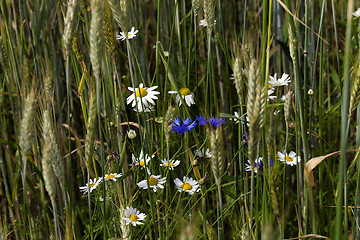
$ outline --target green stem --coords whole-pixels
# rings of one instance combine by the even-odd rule
[[[339,178],[337,186],[338,193],[336,205],[335,237],[334,235],[334,240],[346,239],[347,232],[346,228],[343,234],[341,229],[344,229],[342,216],[346,216],[347,210],[343,211],[344,184],[345,173],[346,155],[347,142],[348,132],[348,123],[347,125],[348,117],[349,106],[350,92],[350,77],[349,73],[350,69],[351,42],[352,30],[352,14],[354,7],[354,0],[349,0],[347,10],[347,23],[346,27],[345,48],[344,62],[343,73],[343,84],[341,106],[341,125],[340,148],[340,161],[338,173],[339,174]],[[346,198],[345,203],[346,205]]]

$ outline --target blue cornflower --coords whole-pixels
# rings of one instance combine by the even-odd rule
[[[191,123],[191,119],[189,118],[188,118],[185,120],[183,120],[183,124],[181,124],[181,120],[178,116],[171,124],[172,125],[172,129],[171,133],[173,133],[175,130],[178,133],[184,134],[185,132],[190,131],[196,126],[196,122],[195,121]]]
[[[273,159],[269,159],[268,157],[268,163],[266,164],[270,165],[270,167],[274,165],[274,160]],[[264,165],[262,158],[261,160],[259,160],[258,164],[260,169],[262,169]]]
[[[221,126],[220,125],[225,123],[225,120],[223,118],[219,118],[211,117],[209,120],[210,124],[216,128]]]
[[[208,123],[208,122],[205,118],[204,116],[200,115],[198,116],[196,116],[196,121],[198,121],[199,125],[204,125]]]
[[[206,120],[204,116],[200,115],[198,116],[196,116],[196,120],[198,121],[199,125],[203,125],[210,124],[214,127],[216,128],[220,126],[220,125],[225,123],[225,120],[222,118],[211,117],[209,120]]]
[[[249,132],[245,132],[244,136],[245,146],[247,146],[249,139],[250,141],[250,137],[248,133]]]

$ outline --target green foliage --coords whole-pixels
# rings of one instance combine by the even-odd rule
[[[345,154],[344,150],[359,148],[360,136],[357,132],[360,113],[359,99],[360,73],[360,18],[352,15],[360,5],[350,6],[355,1],[234,1],[226,0],[160,1],[100,0],[0,1],[0,125],[0,238],[9,239],[277,239],[303,237],[359,238],[360,205],[360,161],[357,152]],[[325,159],[314,170],[314,187],[308,188],[304,171],[311,163],[311,159],[342,149],[341,157]],[[127,133],[130,129],[136,132],[136,138],[129,138]],[[205,19],[209,26],[199,25]],[[130,213],[130,206],[139,211]],[[348,2],[351,12],[344,7]],[[205,155],[208,148],[212,157]]]

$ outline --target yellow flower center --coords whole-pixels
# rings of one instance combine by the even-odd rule
[[[91,188],[96,184],[94,183],[92,184],[90,184],[90,188]]]
[[[172,162],[169,162],[164,164],[169,167],[173,167],[174,166]]]
[[[135,220],[136,222],[138,218],[137,215],[133,214],[129,216],[129,218],[130,220],[135,222]]]
[[[268,88],[272,88],[272,84],[268,83]]]
[[[286,161],[291,162],[293,161],[293,158],[289,156],[286,156],[285,159]]]
[[[147,91],[143,88],[138,88],[140,89],[136,90],[136,97],[145,97],[147,95]]]
[[[257,171],[258,169],[258,167],[256,165],[254,168],[254,171]]]
[[[150,176],[149,181],[150,186],[153,186],[157,184],[158,182],[158,180],[156,178],[152,177],[151,178]]]
[[[127,36],[129,37],[133,34],[130,33],[128,33]]]
[[[115,175],[111,174],[109,175],[108,176],[107,174],[106,179],[110,179],[115,177]]]
[[[192,188],[191,184],[190,184],[186,182],[184,184],[183,182],[182,188],[185,190],[191,190]]]
[[[145,161],[141,160],[139,163],[140,166],[143,167],[145,166]]]
[[[189,89],[190,88],[181,88],[179,91],[182,96],[186,96],[190,94],[191,93]]]

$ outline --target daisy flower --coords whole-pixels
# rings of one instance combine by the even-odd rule
[[[171,124],[172,125],[172,129],[171,133],[173,133],[175,130],[178,133],[184,134],[185,132],[190,131],[196,126],[196,122],[195,121],[191,123],[191,119],[189,118],[188,118],[185,120],[183,120],[183,124],[181,124],[181,120],[178,116]]]
[[[234,111],[234,114],[235,118],[229,118],[230,121],[234,121],[235,123],[239,123],[240,119],[241,119],[238,112]]]
[[[241,116],[240,119],[241,123],[243,124],[247,123],[246,124],[248,128],[250,126],[249,119],[248,115],[245,116],[245,122],[244,120],[244,116]]]
[[[180,161],[178,160],[169,160],[165,159],[160,161],[163,162],[159,165],[161,166],[169,168],[169,170],[174,170],[174,168],[180,164]]]
[[[262,163],[262,157],[257,158],[259,159],[255,159],[254,164],[254,166],[252,166],[250,160],[246,161],[249,163],[245,164],[246,167],[245,168],[246,171],[254,171],[254,173],[257,173],[260,168],[259,162],[261,161]]]
[[[138,112],[142,112],[147,110],[146,109],[150,106],[155,104],[154,100],[158,99],[157,94],[161,93],[157,91],[153,91],[159,86],[155,86],[148,88],[143,86],[142,82],[137,89],[136,88],[128,87],[129,90],[133,92],[127,99],[126,101],[129,106],[130,103],[132,107],[136,107]]]
[[[297,164],[297,163],[301,161],[301,160],[300,156],[296,156],[296,153],[293,151],[287,154],[284,150],[282,153],[280,152],[277,153],[279,160],[284,162],[288,165],[293,166]]]
[[[246,166],[245,170],[248,171],[254,171],[254,173],[257,173],[258,171],[262,171],[264,166],[263,162],[263,158],[261,157],[257,158],[259,159],[255,159],[254,163],[254,167],[250,165],[252,164],[251,163],[249,159],[247,164],[244,165]],[[274,160],[272,159],[268,159],[268,165],[273,166],[274,164]]]
[[[283,74],[281,77],[282,78],[277,79],[277,73],[275,73],[273,77],[271,76],[269,76],[270,80],[268,82],[268,87],[271,88],[275,87],[288,85],[291,82],[290,77],[288,74],[284,73]]]
[[[125,209],[125,214],[124,212],[125,217],[123,217],[123,219],[126,223],[126,225],[129,225],[130,223],[134,226],[143,224],[143,222],[141,222],[145,219],[146,215],[147,214],[141,213],[136,209],[131,206],[130,206]]]
[[[353,13],[352,13],[355,18],[356,18],[360,17],[360,8],[359,8]]]
[[[111,174],[106,174],[104,178],[103,177],[104,181],[112,180],[113,181],[117,181],[116,177],[117,178],[119,178],[123,175],[120,173],[109,173]]]
[[[145,168],[145,166],[148,166],[150,161],[154,156],[153,154],[151,157],[147,154],[144,155],[143,151],[141,150],[140,154],[138,158],[135,157],[133,153],[132,156],[133,165],[134,163],[136,167],[137,166],[139,165],[141,168]]]
[[[200,21],[199,25],[205,27],[209,26],[208,25],[205,19],[204,19],[200,20]],[[216,20],[214,20],[214,25],[216,22]]]
[[[120,32],[119,36],[118,34],[116,38],[117,39],[121,39],[119,40],[124,41],[126,38],[131,39],[135,37],[136,37],[136,35],[138,32],[138,30],[135,30],[135,27],[132,27],[131,32],[130,30],[127,34],[127,37],[124,32]]]
[[[178,178],[175,179],[174,182],[179,192],[183,192],[183,191],[188,193],[191,195],[192,195],[196,192],[199,192],[200,190],[198,181],[194,180],[193,178],[189,178],[184,176],[182,181]]]
[[[268,95],[268,99],[266,100],[270,101],[268,100],[273,100],[277,98],[276,94],[275,96],[272,96],[272,95],[275,91],[275,89],[274,88],[270,88],[270,90],[269,88],[267,93]]]
[[[212,156],[212,154],[208,148],[207,147],[206,152],[204,148],[203,148],[201,149],[196,150],[196,154],[198,157],[211,158]]]
[[[247,70],[243,68],[241,70],[243,76],[247,76]],[[235,78],[234,73],[230,75],[230,80],[235,80]]]
[[[134,111],[140,113],[144,113],[153,112],[154,110],[154,106],[152,105],[150,105],[144,108],[145,109],[140,109],[140,110],[136,108],[133,108]]]
[[[160,179],[161,175],[153,175],[149,174],[150,176],[148,180],[146,179],[137,183],[138,187],[145,189],[149,188],[148,187],[152,188],[155,193],[157,190],[157,188],[159,188],[163,189],[164,187],[163,185],[166,181],[166,177]],[[149,186],[148,184],[149,181]]]
[[[177,94],[176,99],[176,100],[180,107],[182,104],[182,100],[181,102],[180,96],[181,94],[181,97],[185,100],[186,104],[190,107],[193,104],[195,104],[194,99],[194,94],[188,89],[190,88],[181,88],[179,91],[180,95],[178,94],[177,93],[176,91],[170,91],[167,93],[172,94]]]
[[[97,181],[96,177],[95,179],[90,179],[89,184],[88,182],[85,186],[79,187],[81,193],[82,192],[84,194],[88,193],[89,189],[90,190],[90,194],[95,188],[96,190],[96,188],[101,182],[102,181],[100,177]]]

